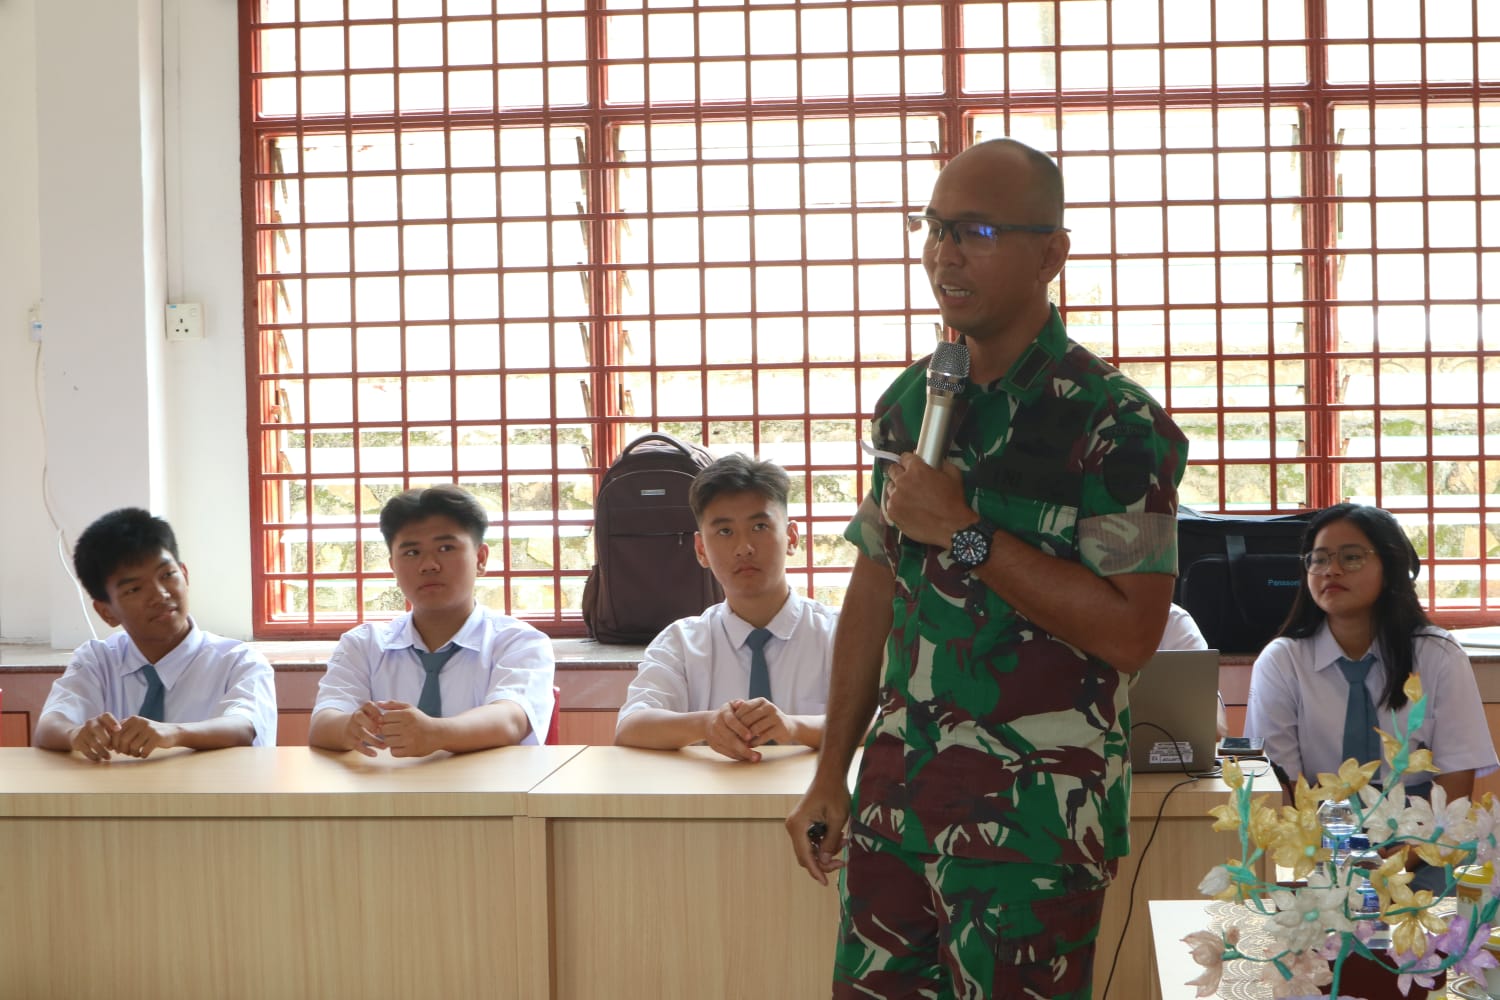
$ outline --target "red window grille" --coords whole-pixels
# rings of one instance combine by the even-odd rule
[[[592,555],[590,509],[597,476],[630,437],[654,429],[785,464],[807,542],[788,570],[798,588],[838,604],[854,554],[840,534],[868,482],[858,443],[878,394],[901,367],[928,353],[940,323],[901,222],[924,204],[941,163],[971,142],[1008,133],[1057,156],[1066,180],[1074,251],[1055,291],[1071,333],[1153,390],[1193,440],[1182,501],[1205,510],[1274,511],[1358,498],[1396,511],[1424,557],[1423,600],[1449,625],[1495,620],[1499,396],[1487,337],[1500,313],[1500,11],[1478,0],[1047,0],[1035,2],[781,3],[624,0],[242,0],[245,244],[257,634],[321,637],[402,608],[376,524],[382,500],[407,485],[459,481],[492,511],[491,566],[480,599],[562,635],[582,632],[576,609]]]

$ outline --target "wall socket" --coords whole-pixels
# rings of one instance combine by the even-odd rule
[[[191,341],[204,339],[204,311],[201,303],[169,303],[166,307],[166,335],[168,341]]]

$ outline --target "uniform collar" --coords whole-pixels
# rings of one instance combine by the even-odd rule
[[[187,669],[204,642],[204,634],[189,615],[190,630],[179,644],[152,665],[165,686],[170,688]],[[129,661],[133,664],[130,672],[137,672],[146,664],[151,663],[140,651],[133,641],[126,635],[130,656]]]
[[[801,619],[805,600],[793,590],[789,588],[788,597],[771,621],[765,626],[776,638],[789,641]],[[755,627],[736,614],[726,602],[724,606],[724,628],[729,639],[736,649],[741,647]]]
[[[1048,321],[1001,378],[982,387],[969,386],[971,391],[989,392],[1002,391],[1013,396],[1023,397],[1034,393],[1045,381],[1048,375],[1066,355],[1068,348],[1068,335],[1054,304],[1050,308]]]
[[[1313,670],[1324,671],[1336,668],[1339,661],[1345,654],[1325,621],[1314,639]],[[1375,655],[1375,665],[1383,667],[1383,659],[1377,639],[1363,655]],[[1355,657],[1356,660],[1363,657]]]
[[[379,642],[381,650],[395,650],[409,647],[428,652],[437,652],[437,650],[426,650],[420,635],[414,625],[414,613],[408,612],[403,616],[392,621]],[[485,608],[476,601],[475,606],[464,623],[445,646],[450,644],[476,651],[480,649],[484,624]]]

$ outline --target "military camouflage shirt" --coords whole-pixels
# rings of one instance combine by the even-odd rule
[[[940,547],[903,543],[880,511],[885,479],[883,463],[845,536],[870,558],[895,568],[895,599],[877,722],[867,741],[855,794],[854,831],[885,838],[911,851],[1015,862],[1092,865],[1128,853],[1127,689],[1116,669],[1032,624]],[[1183,433],[1143,389],[1069,338],[1055,309],[1047,326],[1002,379],[985,386],[970,384],[954,405],[949,460],[960,467],[969,504],[1001,528],[1054,557],[1081,562],[1099,575],[1176,572],[1176,491],[1187,459]],[[926,401],[925,360],[903,372],[881,398],[873,422],[874,445],[895,454],[914,450]]]

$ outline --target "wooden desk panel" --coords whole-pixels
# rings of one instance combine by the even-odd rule
[[[0,958],[5,994],[33,998],[111,998],[159,995],[263,998],[415,996],[530,996],[519,985],[519,923],[534,919],[529,899],[514,892],[519,815],[529,788],[579,749],[542,746],[412,761],[314,753],[299,748],[243,748],[95,765],[76,757],[26,749],[0,751],[0,918]]]
[[[802,998],[828,995],[838,914],[837,887],[820,887],[796,865],[782,824],[812,778],[815,754],[802,748],[768,748],[766,760],[754,765],[732,762],[700,746],[674,753],[592,746],[537,787],[529,798],[529,810],[550,858],[549,918],[553,927],[551,983],[555,998],[622,996],[690,1000],[701,998]]]

